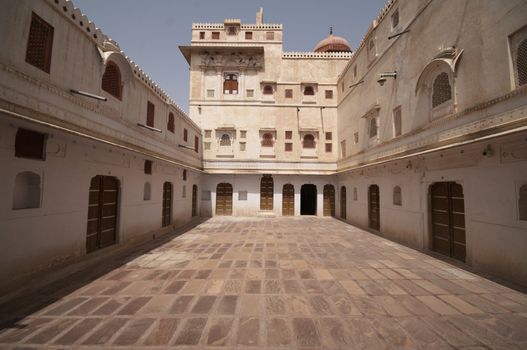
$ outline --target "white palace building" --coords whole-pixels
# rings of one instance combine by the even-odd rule
[[[252,25],[229,18],[220,23],[193,23],[191,44],[179,47],[190,67],[190,103],[188,115],[113,41],[68,0],[19,0],[0,2],[0,242],[0,295],[6,295],[38,276],[61,270],[66,272],[174,231],[200,218],[219,215],[258,216],[269,221],[278,216],[329,215],[410,247],[439,254],[479,271],[527,288],[527,2],[523,0],[390,0],[374,20],[357,48],[332,33],[313,47],[313,52],[283,52],[283,25],[264,23],[261,9]]]

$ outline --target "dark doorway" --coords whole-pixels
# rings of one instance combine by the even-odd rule
[[[110,176],[97,175],[91,179],[89,193],[89,201],[87,231],[86,250],[88,253],[116,243],[117,239],[117,221],[119,202],[119,180]]]
[[[169,182],[165,182],[163,185],[163,191],[162,214],[162,227],[170,226],[171,222],[172,210],[172,184]]]
[[[330,216],[334,217],[335,215],[335,190],[333,185],[324,185],[323,194],[323,215],[326,216]]]
[[[317,203],[317,190],[315,185],[311,184],[304,184],[301,188],[301,215],[316,215]]]
[[[461,185],[454,182],[439,182],[430,186],[431,204],[432,238],[432,249],[437,252],[464,262],[466,257],[466,242],[465,227],[464,200],[463,189]]]
[[[193,185],[192,194],[192,217],[198,216],[197,215],[197,201],[198,189],[197,185]]]
[[[346,192],[346,188],[347,187],[343,186],[341,188],[341,194],[340,198],[341,200],[340,211],[340,215],[342,219],[346,219],[347,209],[346,203],[347,204]]]
[[[368,193],[368,200],[369,228],[376,230],[380,230],[380,200],[379,189],[378,185],[373,185],[369,186]]]
[[[232,195],[233,189],[231,184],[227,183],[221,183],[217,185],[216,194],[216,215],[232,215]]]

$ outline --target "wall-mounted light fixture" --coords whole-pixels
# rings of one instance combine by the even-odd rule
[[[73,89],[70,89],[70,92],[73,94],[81,95],[82,96],[91,98],[102,101],[107,101],[107,98],[102,96],[101,96],[86,92]]]
[[[395,71],[393,72],[386,72],[382,73],[379,75],[379,79],[377,81],[381,87],[382,86],[383,86],[387,79],[385,78],[391,78],[396,79],[397,77],[397,72]]]
[[[401,35],[409,32],[410,30],[408,29],[406,30],[405,30],[401,32],[388,36],[388,40],[390,40]]]
[[[359,85],[365,82],[363,81],[365,80],[360,80],[360,81],[349,86],[349,88],[351,88]]]

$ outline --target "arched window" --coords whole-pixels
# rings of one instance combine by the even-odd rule
[[[527,39],[522,41],[518,48],[516,59],[516,65],[517,69],[518,81],[519,86],[526,85],[527,83]]]
[[[273,147],[273,135],[270,133],[266,133],[264,134],[263,134],[261,143],[262,147]]]
[[[151,199],[151,184],[149,182],[145,182],[144,187],[143,199],[146,201]]]
[[[451,100],[452,96],[451,87],[448,74],[445,71],[435,77],[433,84],[432,101],[432,107],[438,106],[447,101]]]
[[[313,86],[305,86],[304,91],[304,95],[309,96],[313,96],[314,94],[314,90]]]
[[[376,137],[378,133],[377,122],[377,118],[371,118],[369,122],[369,134],[370,138]]]
[[[167,128],[170,132],[174,133],[175,131],[175,120],[174,115],[171,111],[168,116]]]
[[[117,65],[113,62],[109,61],[106,66],[105,71],[102,78],[102,89],[110,94],[120,100],[122,99],[122,91],[121,74],[119,69]]]
[[[13,210],[21,209],[40,208],[41,180],[39,175],[34,172],[27,171],[17,174],[15,179],[15,183],[13,197]]]
[[[519,220],[526,221],[527,221],[527,184],[525,184],[520,187],[519,192],[519,199],[518,203],[519,213]]]
[[[401,206],[402,204],[402,192],[400,186],[395,186],[393,189],[393,205]]]
[[[305,148],[310,149],[315,148],[315,139],[313,135],[311,134],[306,134],[303,138],[303,148]]]
[[[231,146],[231,140],[229,135],[228,134],[224,134],[221,136],[220,145],[221,146]]]
[[[238,94],[238,78],[237,74],[233,74],[229,73],[230,74],[225,74],[223,88],[224,94]]]
[[[273,87],[270,85],[265,85],[263,90],[263,94],[266,95],[272,95],[273,93]]]

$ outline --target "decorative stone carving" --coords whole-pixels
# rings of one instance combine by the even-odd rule
[[[234,68],[234,67],[243,69],[244,68],[259,68],[263,67],[263,56],[259,54],[255,54],[238,52],[225,52],[227,53],[213,52],[206,51],[200,54],[201,61],[200,65],[207,67],[227,67]]]

